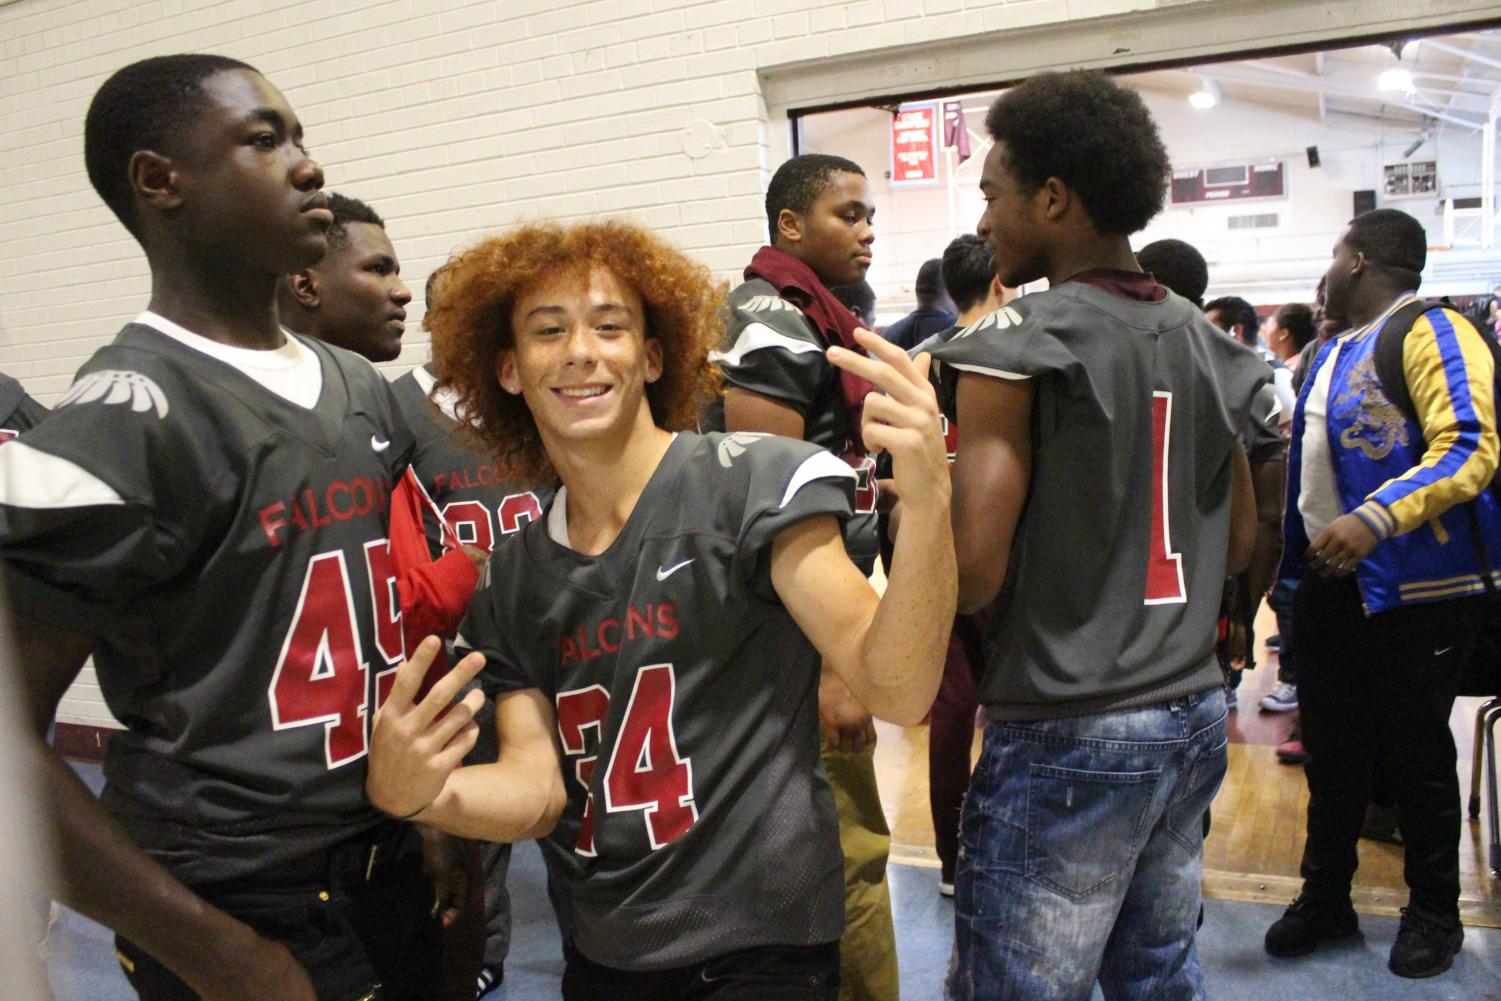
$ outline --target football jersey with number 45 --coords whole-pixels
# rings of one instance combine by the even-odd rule
[[[0,558],[11,603],[24,615],[97,639],[94,657],[100,686],[111,712],[127,728],[108,745],[104,803],[140,846],[188,883],[241,877],[350,837],[382,820],[364,796],[365,758],[376,678],[402,660],[401,625],[394,603],[386,535],[391,486],[406,467],[413,443],[386,381],[366,360],[315,340],[298,339],[321,368],[321,391],[312,407],[299,406],[234,366],[139,321],[88,360],[50,418],[0,451]]]

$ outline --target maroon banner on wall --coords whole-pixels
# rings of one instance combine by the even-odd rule
[[[903,105],[893,117],[891,137],[891,182],[893,186],[935,185],[938,181],[937,161],[939,134],[938,106],[934,103]]]

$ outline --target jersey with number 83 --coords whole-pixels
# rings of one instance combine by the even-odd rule
[[[819,764],[817,709],[818,654],[774,594],[770,579],[771,541],[789,525],[820,515],[850,517],[855,480],[848,466],[815,445],[764,435],[678,434],[615,542],[601,556],[586,557],[565,546],[567,490],[560,491],[542,522],[527,525],[514,544],[497,549],[456,644],[484,652],[489,680],[501,691],[538,688],[554,703],[569,801],[562,821],[544,846],[555,876],[561,877],[573,942],[590,960],[620,969],[646,970],[680,966],[763,944],[819,944],[839,939],[843,918],[842,868],[833,798]]]
[[[274,394],[235,368],[138,322],[87,361],[57,411],[34,432],[0,450],[0,554],[10,599],[23,614],[98,639],[94,656],[100,686],[112,713],[128,728],[109,744],[104,802],[137,842],[187,883],[240,877],[350,837],[381,820],[364,795],[364,761],[377,678],[400,662],[403,646],[385,538],[391,485],[405,468],[413,444],[386,382],[372,366],[352,354],[304,339],[323,369],[321,397],[307,409]]]

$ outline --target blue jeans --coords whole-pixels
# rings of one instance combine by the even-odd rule
[[[1205,997],[1194,936],[1201,897],[1203,818],[1226,770],[1226,703],[1222,688],[1185,698],[1113,713],[1026,723],[990,722],[963,812],[955,899],[956,943],[947,996],[956,1001],[1087,1001],[1097,980],[1107,1000],[1175,1001]]]
[[[1290,684],[1297,684],[1294,646],[1292,640],[1292,618],[1293,596],[1298,586],[1299,578],[1278,578],[1266,601],[1274,611],[1281,643],[1278,653],[1277,681]]]

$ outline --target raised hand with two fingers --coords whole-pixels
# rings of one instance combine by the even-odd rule
[[[437,798],[451,774],[475,744],[479,732],[473,718],[484,703],[484,694],[476,688],[455,703],[458,694],[484,667],[484,657],[476,652],[464,658],[433,685],[424,698],[417,699],[418,690],[442,644],[432,636],[424,639],[410,659],[400,664],[389,696],[376,715],[370,743],[366,791],[372,803],[383,812],[402,819],[415,818]]]

